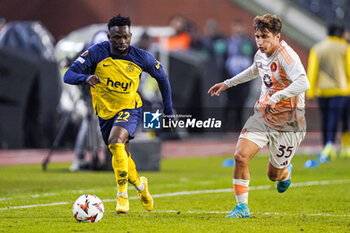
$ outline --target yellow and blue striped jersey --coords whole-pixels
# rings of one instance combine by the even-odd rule
[[[163,99],[164,114],[168,115],[172,115],[172,105],[170,84],[168,78],[163,69],[161,64],[148,52],[138,48],[131,46],[127,55],[123,56],[117,56],[111,53],[111,43],[107,41],[95,45],[91,47],[77,58],[76,60],[64,75],[64,82],[71,84],[81,84],[86,83],[86,81],[91,74],[97,75],[100,79],[101,83],[90,89],[92,96],[92,103],[96,114],[103,119],[110,119],[118,112],[124,109],[134,109],[142,106],[142,101],[140,96],[137,92],[140,80],[141,73],[144,71],[148,73],[157,80]]]

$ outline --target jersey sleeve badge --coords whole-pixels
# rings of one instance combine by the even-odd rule
[[[81,57],[84,57],[88,55],[89,51],[87,50],[81,54]]]
[[[160,63],[157,59],[157,63],[155,67],[157,68],[155,69],[159,69],[160,67]]]

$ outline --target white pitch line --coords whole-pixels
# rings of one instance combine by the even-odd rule
[[[199,214],[227,214],[231,212],[232,211],[190,211],[172,210],[156,210],[153,212],[162,213],[175,213],[182,214],[180,213]],[[336,215],[334,215],[326,213],[311,213],[307,214],[303,213],[304,215],[309,216],[317,216],[336,217],[350,217],[350,214]],[[258,215],[289,215],[287,216],[294,215],[298,215],[296,214],[287,213],[269,212],[262,212],[264,213],[256,212],[251,212],[251,214]]]
[[[0,210],[13,209],[31,208],[35,207],[46,206],[53,206],[60,205],[69,204],[69,202],[58,202],[54,203],[50,203],[42,204],[37,204],[22,206],[14,206],[2,208]]]
[[[189,191],[185,191],[169,193],[159,194],[152,195],[153,198],[157,198],[175,196],[186,195],[203,194],[214,193],[218,193],[233,192],[232,188],[228,189],[217,189],[207,190]],[[306,186],[325,185],[333,184],[346,183],[350,182],[350,178],[345,180],[333,180],[317,181],[313,181],[298,183],[291,184],[291,187],[302,187]],[[38,204],[19,206],[12,206],[8,207],[0,208],[0,210],[19,209],[24,208],[22,209],[29,208],[38,207],[51,206],[67,204],[71,204],[68,202],[58,202],[54,203]],[[261,186],[253,186],[249,187],[249,191],[256,190],[265,190],[269,189],[273,186],[271,185],[265,185]],[[104,199],[103,202],[113,202],[116,200],[114,199]],[[133,197],[129,197],[130,200],[138,199],[140,197],[134,196]]]
[[[28,199],[28,197],[35,198],[45,197],[50,196],[60,195],[62,193],[53,192],[55,193],[45,193],[39,194],[25,195],[21,195],[14,197],[0,198],[0,201],[6,201],[20,198],[24,199],[24,198]],[[100,189],[91,189],[87,190],[69,190],[69,193],[91,193],[96,192]]]
[[[23,195],[14,197],[0,198],[0,201],[5,201],[12,200],[20,198],[27,198],[25,199],[29,198],[27,197],[36,198],[59,195],[60,194],[55,192],[53,193],[47,193],[27,195]],[[316,185],[320,183],[324,184],[328,184],[331,182],[329,181],[312,181],[304,183],[299,183],[302,185],[296,184],[295,184],[290,185],[296,187],[303,186]],[[79,189],[81,190],[71,190],[67,192],[72,193],[93,193],[98,191],[101,189],[93,189],[83,190]],[[249,190],[256,190],[267,189],[273,186],[273,184],[269,185],[259,186],[255,186],[249,187]],[[182,195],[186,195],[186,193],[179,192],[181,193],[175,193],[167,194],[165,195],[171,196]],[[233,190],[231,189],[220,189],[222,190],[217,190],[217,192],[230,192]],[[343,180],[339,180],[339,182],[343,183],[345,181]],[[131,189],[135,189],[132,186],[128,188]],[[176,186],[176,184],[171,184],[171,186]],[[338,181],[334,180],[336,181],[330,181],[334,183]],[[197,194],[192,192],[188,194]],[[207,190],[211,192],[212,194],[212,190]],[[138,197],[133,198],[137,199]],[[159,195],[163,195],[165,194],[161,194]],[[203,183],[205,182],[200,182]],[[203,191],[198,191],[201,192]]]

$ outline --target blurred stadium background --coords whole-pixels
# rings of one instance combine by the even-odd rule
[[[0,165],[7,165],[13,156],[23,156],[18,160],[29,163],[40,161],[53,143],[66,118],[67,127],[58,145],[58,149],[66,149],[55,156],[67,161],[72,160],[74,156],[73,150],[82,119],[89,112],[84,90],[63,84],[61,76],[67,66],[91,41],[97,32],[106,29],[106,24],[110,18],[118,13],[131,17],[133,37],[132,43],[149,50],[156,55],[166,68],[172,86],[174,107],[178,113],[190,114],[200,119],[214,117],[224,120],[228,113],[227,108],[236,110],[237,106],[229,106],[227,94],[220,98],[210,98],[206,93],[211,85],[228,77],[225,68],[227,46],[226,42],[231,34],[232,22],[239,21],[246,27],[248,36],[253,36],[252,21],[255,15],[269,13],[281,15],[283,22],[282,38],[296,50],[306,69],[308,57],[308,52],[312,45],[326,37],[327,23],[343,23],[350,29],[350,0],[262,0],[180,0],[176,1],[166,0],[141,1],[135,0],[102,0],[98,1],[86,0],[34,0],[30,1],[12,0],[1,0],[0,9],[0,130]],[[158,141],[152,133],[139,131],[139,137],[159,142],[159,148],[153,149],[162,156],[171,156],[232,154],[236,138],[242,123],[249,114],[255,100],[248,102],[249,97],[256,97],[259,93],[259,82],[249,86],[241,96],[236,96],[235,102],[246,102],[243,106],[242,119],[236,116],[237,121],[232,121],[216,132],[202,130],[177,131],[170,134],[166,132],[155,132]],[[308,134],[302,148],[311,153],[320,149],[319,118],[315,102],[307,100]],[[162,48],[162,41],[175,33],[170,23],[175,16],[182,17],[185,21],[183,30],[189,34],[191,42],[189,46],[180,49]],[[145,100],[145,107],[156,108],[160,100],[153,83],[147,80],[142,86],[141,92]],[[40,149],[44,150],[15,151],[10,149]]]

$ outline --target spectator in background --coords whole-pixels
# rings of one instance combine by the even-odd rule
[[[154,79],[146,78],[150,76],[148,73],[144,72],[141,75],[138,91],[143,101],[143,107],[147,109],[148,108],[155,108],[160,107],[162,103],[162,99],[161,94],[159,90],[157,82]],[[134,46],[152,53],[151,54],[156,57],[158,51],[158,47],[154,47],[155,38],[151,37],[148,33],[146,29],[142,34],[139,40]]]
[[[75,157],[70,167],[70,171],[76,171],[85,170],[91,167],[97,167],[97,164],[92,164],[94,163],[93,158],[91,162],[85,160],[85,156],[88,150],[92,150],[90,152],[94,153],[98,152],[100,148],[104,149],[102,141],[103,141],[102,136],[98,130],[98,119],[94,115],[94,114],[90,100],[90,93],[89,86],[81,85],[80,89],[82,93],[82,97],[87,107],[88,111],[84,116],[81,124],[79,130],[75,143],[74,149],[75,153]],[[79,55],[90,47],[94,45],[108,40],[107,36],[108,32],[105,30],[101,30],[96,32],[90,42],[85,45],[83,49],[79,54]],[[66,66],[69,66],[74,62],[72,61]]]
[[[227,58],[225,66],[226,74],[225,76],[233,77],[250,66],[253,62],[254,55],[256,50],[255,45],[247,33],[246,27],[241,20],[237,19],[232,22],[231,27],[231,35],[227,41]],[[249,96],[250,96],[254,93],[250,93],[250,85],[252,85],[252,82],[248,82],[242,84],[237,87],[233,87],[228,90],[227,91],[228,98],[229,100],[226,106],[226,110],[227,122],[234,127],[233,130],[239,131],[242,127],[245,102]],[[258,98],[258,94],[253,96],[256,97],[253,101],[255,102]],[[260,85],[260,82],[257,78],[257,81]],[[260,90],[256,88],[255,92]]]
[[[5,18],[1,18],[0,16],[0,32],[2,29],[6,24],[6,19]]]
[[[311,87],[306,93],[309,99],[317,97],[321,115],[321,121],[323,149],[320,155],[320,162],[327,162],[329,158],[333,159],[336,158],[336,151],[334,146],[336,138],[336,133],[339,121],[340,121],[345,109],[348,96],[350,92],[350,49],[344,36],[346,32],[344,26],[334,25],[330,25],[328,28],[328,37],[322,41],[313,46],[310,52],[307,72]],[[342,138],[349,138],[349,132],[345,132]],[[350,142],[346,141],[345,147],[350,148]],[[346,156],[350,157],[350,153]]]
[[[191,44],[191,36],[189,32],[189,25],[188,21],[185,17],[177,15],[171,18],[169,24],[174,30],[174,35],[167,38],[161,38],[160,42],[163,47],[169,51],[184,50],[186,50],[190,48]]]
[[[105,30],[99,30],[101,31],[97,31],[94,35],[92,39],[90,45],[89,43],[89,47],[96,44],[103,42],[108,40],[107,34],[109,33]]]
[[[205,29],[204,32],[205,34],[202,40],[202,46],[204,50],[208,53],[209,57],[213,58],[219,71],[219,76],[220,74],[222,81],[224,78],[224,68],[226,57],[227,46],[226,41],[226,37],[224,33],[220,30],[220,28],[215,20],[211,19],[210,19],[206,21]]]
[[[349,157],[350,159],[350,124],[349,120],[350,116],[350,97],[349,95],[344,98],[346,98],[344,110],[342,116],[342,131],[341,144],[342,146],[339,152],[339,157]]]
[[[342,119],[342,135],[341,142],[342,146],[339,153],[339,157],[350,157],[350,89],[348,95],[344,98],[346,98],[345,108],[343,112]],[[347,64],[347,71],[348,77],[350,77],[350,58],[349,53],[350,53],[349,49],[350,47],[348,45],[348,49],[347,53],[348,55],[346,60]],[[345,28],[345,32],[343,33],[343,37],[347,42],[348,44],[349,37],[349,33]],[[349,90],[350,88],[350,83],[349,85]],[[349,78],[348,82],[350,82]]]
[[[147,50],[145,51],[149,50],[150,47],[153,41],[152,39],[147,32],[148,31],[144,31],[141,36],[139,41],[137,42],[136,47],[141,48],[139,49]]]

